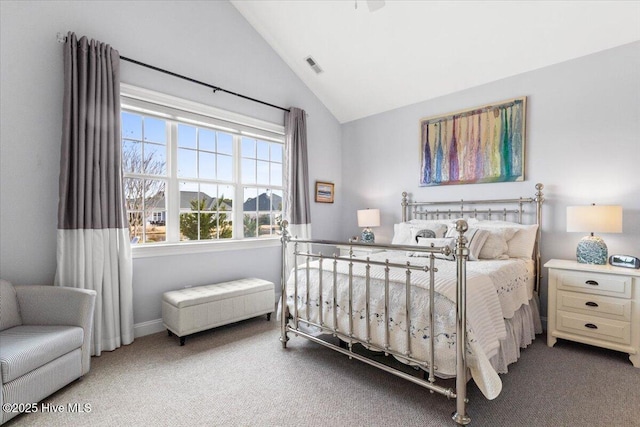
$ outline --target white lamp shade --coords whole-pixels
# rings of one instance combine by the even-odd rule
[[[622,233],[622,207],[613,205],[591,205],[587,206],[575,206],[567,207],[567,232],[616,233]]]
[[[363,210],[358,210],[357,213],[358,227],[376,227],[380,226],[380,213],[379,209],[365,209]]]

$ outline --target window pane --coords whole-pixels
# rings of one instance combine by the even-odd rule
[[[122,161],[123,169],[124,173],[142,173],[142,144],[138,142],[124,139],[122,142]]]
[[[275,211],[281,212],[283,209],[283,191],[281,190],[272,190],[272,194],[271,198],[272,202],[272,210]]]
[[[198,240],[199,236],[199,217],[197,212],[191,212],[187,213],[180,213],[180,241],[194,240]]]
[[[143,180],[135,178],[124,178],[123,181],[125,200],[125,204],[127,211],[139,210],[143,210],[143,192],[139,190],[143,187]]]
[[[257,217],[255,213],[248,213],[250,214],[245,213],[243,216],[243,221],[244,237],[255,237],[257,236],[256,232],[257,228]]]
[[[195,127],[182,124],[178,124],[178,146],[188,148],[196,148],[196,129]]]
[[[199,144],[198,149],[213,152],[216,150],[215,143],[215,139],[216,135],[215,131],[200,128],[198,132]]]
[[[231,155],[233,154],[233,136],[230,134],[219,132],[217,134],[218,141],[217,139],[217,152],[219,153]]]
[[[139,115],[126,112],[122,112],[121,116],[122,122],[122,137],[125,138],[141,140],[142,138],[142,117]]]
[[[233,203],[234,187],[230,185],[218,185],[218,196],[216,205],[218,224],[216,231],[217,239],[224,239],[233,238]]]
[[[244,188],[244,195],[243,212],[253,212],[257,211],[257,197],[258,193],[256,188]]]
[[[199,214],[200,218],[200,240],[208,240],[216,238],[217,222],[217,212],[202,212]]]
[[[145,229],[145,242],[161,242],[166,241],[166,211],[146,210],[145,213],[145,217],[147,221]]]
[[[283,152],[283,145],[278,143],[272,143],[270,149],[271,147],[271,161],[273,162],[277,162],[281,163],[283,162],[282,158]]]
[[[258,218],[258,236],[267,236],[271,234],[271,215],[267,213],[259,213]]]
[[[281,234],[281,230],[280,223],[282,219],[283,201],[283,190],[272,190],[272,229],[273,233],[277,234]]]
[[[156,175],[166,175],[166,146],[157,144],[145,143],[143,145],[144,151],[143,172],[147,174]]]
[[[258,212],[269,212],[271,209],[271,192],[269,189],[260,188],[258,191]]]
[[[265,160],[269,160],[269,143],[264,141],[257,141],[257,158],[260,159]]]
[[[271,163],[271,176],[270,174],[271,179],[270,181],[271,185],[277,186],[281,186],[282,184],[282,164],[278,163]]]
[[[200,235],[200,218],[198,214],[201,205],[199,199],[199,184],[191,182],[181,182],[179,188],[180,186],[180,241],[191,240],[198,240]]]
[[[233,203],[235,192],[234,186],[230,185],[218,185],[218,196],[220,200],[219,206],[218,208],[220,211],[231,212],[233,208]],[[227,219],[232,220],[231,216]]]
[[[164,240],[166,235],[164,228],[158,230],[158,226],[163,226],[163,224],[156,223],[154,217],[155,211],[161,212],[162,221],[164,221],[165,197],[165,189],[166,183],[162,180],[157,180],[130,178],[123,179],[124,186],[125,202],[129,219],[129,228],[133,243],[141,243]]]
[[[144,203],[145,205],[145,209],[153,209],[164,210],[166,207],[165,192],[166,184],[164,180],[160,180],[145,179],[143,182],[144,188],[140,191],[145,193],[145,199]]]
[[[197,161],[196,151],[192,150],[184,149],[178,149],[178,177],[182,177],[197,178],[196,160]]]
[[[261,161],[257,161],[257,184],[261,184],[268,185],[270,177],[269,172],[269,162]]]
[[[180,190],[180,212],[198,211],[198,202],[199,184],[191,182],[180,182],[179,186]]]
[[[233,179],[233,159],[231,156],[223,155],[218,154],[217,159],[217,179],[221,180],[230,181]]]
[[[154,118],[146,117],[144,119],[144,141],[151,141],[163,144],[166,144],[166,125],[165,121]]]
[[[217,211],[217,196],[218,198],[217,189],[217,185],[213,184],[200,184],[200,191],[199,195],[200,205],[200,211]]]
[[[132,244],[143,243],[144,236],[142,224],[143,224],[143,216],[142,212],[134,211],[128,211],[129,231],[130,238]]]
[[[256,140],[254,139],[243,137],[242,140],[242,144],[241,153],[242,157],[253,158],[257,157],[256,156]]]
[[[249,184],[256,183],[256,161],[249,159],[242,159],[242,166],[241,164],[242,172],[242,183]]]
[[[210,179],[216,179],[216,155],[213,153],[202,152],[202,150],[199,154],[199,178]]]

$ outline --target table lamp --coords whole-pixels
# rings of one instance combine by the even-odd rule
[[[380,213],[379,209],[366,209],[362,210],[358,210],[357,213],[358,227],[364,227],[361,237],[361,241],[364,243],[374,243],[375,236],[370,227],[376,227],[380,226]]]
[[[596,233],[622,233],[622,206],[607,205],[597,206],[594,204],[589,206],[573,206],[567,207],[567,232],[590,232],[590,235],[583,237],[579,243],[576,250],[577,261],[580,263],[605,265],[607,262],[608,251],[606,245],[602,238],[593,235]]]

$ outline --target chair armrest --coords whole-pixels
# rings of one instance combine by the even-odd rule
[[[61,325],[82,327],[84,331],[82,350],[82,356],[83,374],[88,372],[90,362],[94,314],[96,295],[96,291],[84,289],[55,286],[23,285],[14,286],[18,300],[23,325]]]
[[[58,325],[77,326],[85,328],[91,325],[96,292],[92,290],[54,286],[19,285],[14,286],[18,300],[23,324],[28,325]]]

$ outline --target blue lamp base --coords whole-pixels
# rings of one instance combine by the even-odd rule
[[[577,247],[576,254],[578,263],[592,264],[603,265],[607,264],[608,249],[604,241],[599,237],[591,235],[582,238]]]
[[[364,243],[374,243],[375,238],[374,234],[370,228],[365,228],[362,232],[361,237],[361,241]]]

